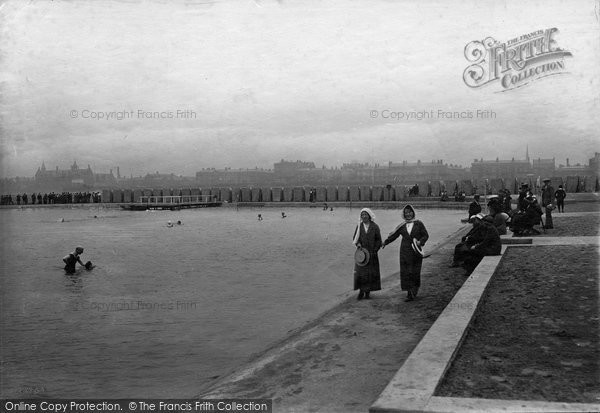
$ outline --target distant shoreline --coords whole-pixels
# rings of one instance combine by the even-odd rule
[[[407,204],[411,204],[415,207],[423,209],[449,209],[460,210],[467,209],[473,197],[468,197],[464,202],[448,201],[444,202],[440,201],[438,197],[415,197],[397,201],[353,201],[309,202],[305,201],[301,202],[223,202],[221,207],[228,208],[305,208],[324,209],[325,204],[329,208],[352,208],[363,208],[365,207],[383,209],[398,209]],[[65,204],[38,204],[16,205],[1,205],[0,209],[56,208],[99,209],[105,208],[110,209],[120,209],[122,205],[129,205],[129,203],[67,203]],[[565,201],[565,205],[580,203],[600,202],[600,193],[571,193]],[[513,206],[516,202],[516,197],[513,197]]]

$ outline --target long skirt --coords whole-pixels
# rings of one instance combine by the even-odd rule
[[[400,259],[400,267],[401,289],[404,291],[410,291],[414,289],[419,289],[421,282],[421,278],[420,278],[422,263],[422,257],[416,257],[412,254],[407,257],[401,256]]]
[[[354,290],[359,289],[363,291],[376,291],[381,290],[381,286],[379,262],[377,254],[371,254],[371,261],[365,266],[359,266],[355,264],[354,269]]]

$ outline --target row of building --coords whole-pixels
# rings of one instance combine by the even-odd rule
[[[444,182],[454,182],[466,180],[483,180],[502,179],[507,181],[518,180],[535,180],[541,177],[592,176],[597,177],[599,173],[600,153],[596,153],[587,165],[570,165],[568,158],[565,165],[556,165],[556,159],[530,159],[527,151],[525,160],[491,160],[475,159],[469,168],[446,163],[441,160],[409,162],[389,162],[385,164],[346,163],[339,167],[316,167],[314,162],[281,160],[275,163],[272,169],[256,168],[252,169],[214,168],[203,168],[193,177],[187,177],[170,174],[151,173],[138,177],[122,177],[118,166],[115,175],[111,169],[108,173],[95,173],[89,165],[85,168],[80,168],[75,161],[68,169],[47,169],[43,162],[32,178],[21,178],[3,179],[2,184],[2,193],[25,191],[87,191],[107,189],[176,187],[268,186],[363,185],[412,185],[419,182],[439,181]]]

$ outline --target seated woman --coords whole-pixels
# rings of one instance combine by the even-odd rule
[[[541,217],[543,213],[541,207],[537,201],[536,197],[530,193],[524,200],[526,203],[524,206],[525,210],[516,214],[512,217],[512,226],[513,236],[530,235],[536,235],[541,233],[533,227],[541,224]]]
[[[508,214],[504,213],[502,210],[502,205],[498,202],[494,202],[490,201],[488,204],[489,216],[492,220],[492,222],[498,231],[499,235],[505,235],[507,232],[507,221],[509,218]]]
[[[480,213],[470,219],[473,223],[474,231],[471,237],[471,244],[468,249],[463,254],[464,259],[463,266],[466,271],[465,275],[470,275],[485,256],[494,255],[499,255],[501,252],[501,242],[499,234],[495,227],[490,221],[489,217],[483,217]]]

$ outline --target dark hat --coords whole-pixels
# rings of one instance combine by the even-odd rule
[[[414,251],[421,256],[425,255],[424,254],[422,248],[417,243],[417,239],[415,238],[413,238],[411,246],[413,250]]]
[[[360,248],[357,248],[354,254],[354,258],[355,262],[358,266],[363,266],[367,265],[370,259],[370,255],[368,251],[362,247],[358,247]]]
[[[488,222],[493,223],[494,221],[493,217],[489,215],[487,215],[483,218],[483,222],[484,221]]]
[[[552,180],[549,178],[545,178],[541,181],[545,182],[549,182]]]

